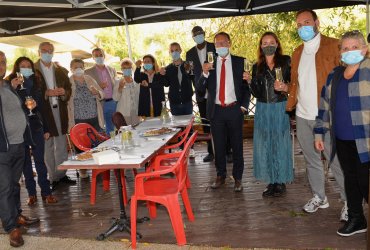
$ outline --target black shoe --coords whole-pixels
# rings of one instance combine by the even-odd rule
[[[341,236],[351,236],[355,234],[367,232],[367,223],[365,218],[353,218],[349,217],[349,219],[344,225],[344,226],[337,231],[337,234]]]
[[[72,185],[76,184],[76,181],[71,179],[70,177],[66,176],[65,176],[59,180],[59,182]]]
[[[213,154],[209,154],[203,158],[203,162],[210,162],[214,160],[214,155]]]
[[[274,184],[269,184],[263,192],[262,195],[264,197],[273,197],[274,195]]]
[[[280,184],[279,183],[275,183],[274,186],[274,191],[273,196],[275,197],[279,197],[285,194],[286,192],[286,187],[284,183]]]
[[[53,181],[51,184],[51,191],[55,191],[56,190],[59,183],[59,181]]]
[[[227,154],[227,163],[233,163],[233,158],[232,153],[228,153],[230,154]]]
[[[217,177],[215,181],[211,186],[212,189],[217,189],[224,185],[225,183],[225,181],[226,177],[218,176]]]
[[[242,192],[243,188],[241,181],[242,180],[235,180],[234,191],[235,192]]]

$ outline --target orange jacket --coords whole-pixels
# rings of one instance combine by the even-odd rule
[[[320,46],[315,56],[316,69],[317,83],[317,97],[318,103],[320,100],[320,96],[322,88],[325,84],[329,74],[340,62],[339,43],[338,39],[328,37],[321,34]],[[292,55],[291,68],[291,83],[287,86],[289,86],[288,93],[288,98],[286,108],[287,111],[292,111],[295,107],[297,103],[298,81],[298,69],[302,52],[304,45],[302,44],[296,48]]]

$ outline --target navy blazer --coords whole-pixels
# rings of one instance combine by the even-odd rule
[[[196,100],[199,102],[204,101],[205,92],[200,90],[196,88],[196,84],[199,80],[200,77],[202,73],[202,63],[204,63],[205,62],[200,62],[196,46],[195,46],[190,49],[190,50],[186,52],[186,61],[193,61],[194,69],[194,75],[193,82],[196,94]],[[206,52],[213,52],[215,55],[215,47],[214,43],[212,43],[206,42]],[[207,60],[207,55],[206,57],[206,62]]]
[[[152,100],[154,112],[154,116],[159,116],[161,112],[162,108],[162,101],[165,101],[164,85],[160,82],[162,77],[159,73],[155,73],[153,77],[152,83],[149,83],[148,77],[145,73],[140,71],[141,68],[136,68],[134,75],[134,81],[140,84],[145,79],[148,83],[148,87],[140,86],[139,102],[138,115],[143,116],[150,117],[150,88],[152,95]]]
[[[243,80],[244,64],[244,58],[236,56],[231,55],[233,74],[235,93],[237,100],[238,105],[242,106],[248,110],[249,103],[250,99],[250,93],[247,82]],[[202,74],[198,82],[197,83],[197,87],[203,91],[208,90],[207,107],[207,118],[212,119],[214,114],[215,106],[215,102],[217,87],[217,78],[220,77],[216,75],[217,71],[217,57],[214,63],[214,70],[210,70],[208,78],[207,78]]]

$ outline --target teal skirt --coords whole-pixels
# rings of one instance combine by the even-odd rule
[[[257,102],[254,121],[253,154],[253,171],[256,179],[261,180],[267,183],[285,183],[293,181],[292,150],[289,116],[285,111],[286,102],[285,102],[273,103],[267,103]]]

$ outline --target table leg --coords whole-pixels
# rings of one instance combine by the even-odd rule
[[[127,217],[125,210],[122,191],[122,181],[120,177],[121,176],[121,172],[119,171],[123,171],[125,170],[117,169],[117,173],[118,190],[120,206],[120,214],[119,218],[112,218],[112,224],[109,229],[105,232],[97,236],[97,240],[101,241],[102,240],[106,239],[108,237],[113,233],[118,230],[118,231],[123,232],[124,231],[130,234],[131,234],[130,221],[129,217]],[[137,221],[140,223],[148,220],[150,218],[144,218]],[[136,237],[138,238],[136,239],[141,239],[142,237],[141,233],[137,233]]]

